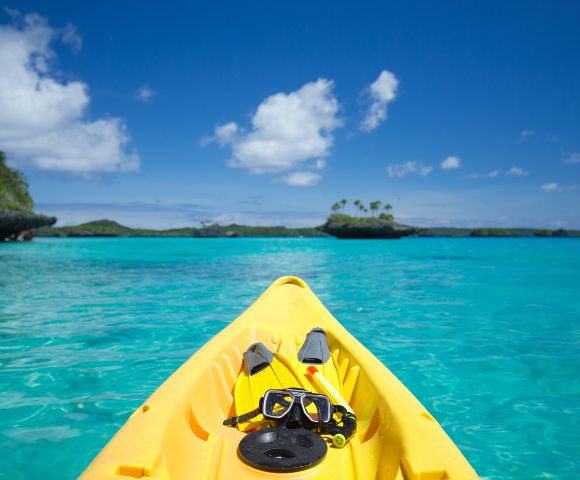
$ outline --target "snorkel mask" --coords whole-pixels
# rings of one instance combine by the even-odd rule
[[[264,417],[273,420],[278,421],[280,426],[287,428],[304,428],[311,430],[315,428],[317,424],[324,423],[330,421],[332,409],[331,403],[328,397],[324,395],[312,393],[302,389],[289,388],[284,390],[268,390],[262,400],[261,412]]]
[[[329,398],[325,395],[313,393],[299,388],[290,388],[281,390],[272,389],[266,391],[265,395],[260,400],[259,408],[242,415],[229,418],[224,421],[224,425],[234,426],[241,422],[247,421],[261,414],[265,419],[276,422],[278,426],[286,428],[305,428],[312,431],[319,423],[329,422],[332,416],[333,408]]]
[[[333,405],[326,395],[311,392],[298,388],[289,388],[281,390],[274,389],[268,390],[260,400],[259,407],[247,413],[224,420],[223,425],[235,426],[239,423],[250,420],[261,414],[265,420],[276,422],[277,427],[292,429],[303,428],[307,430],[316,430],[323,434],[342,437],[342,443],[336,446],[342,447],[356,430],[356,418],[340,405]],[[336,412],[342,417],[338,423],[333,417]]]

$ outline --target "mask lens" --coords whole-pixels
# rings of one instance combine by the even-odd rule
[[[312,422],[327,422],[330,418],[330,411],[331,405],[329,400],[327,397],[315,395],[305,395],[302,399],[302,405],[304,412]]]
[[[293,396],[287,392],[269,391],[264,400],[264,415],[273,418],[281,418],[288,413],[293,403]]]

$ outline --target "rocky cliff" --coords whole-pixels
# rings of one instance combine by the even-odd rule
[[[362,219],[352,218],[345,218],[347,215],[332,215],[328,220],[321,228],[324,232],[337,238],[364,239],[397,239],[406,236],[415,235],[420,230],[414,227],[378,218],[366,218]]]
[[[20,172],[7,166],[5,154],[0,150],[0,241],[15,241],[30,240],[32,237],[32,231],[40,227],[53,225],[57,218],[44,215],[38,215],[33,212],[33,201],[28,192],[26,180]]]

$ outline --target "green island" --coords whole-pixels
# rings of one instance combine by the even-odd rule
[[[190,227],[161,230],[133,228],[127,227],[111,220],[96,220],[76,226],[54,227],[41,229],[37,232],[37,236],[67,237],[197,237],[201,238],[222,237],[302,237],[329,236],[315,228],[289,228],[282,226],[248,226],[233,224],[224,226],[213,223],[204,223],[201,228]]]
[[[395,222],[391,211],[393,207],[390,203],[384,203],[378,200],[370,202],[368,207],[358,199],[352,202],[356,212],[354,216],[344,213],[349,200],[343,198],[331,206],[332,213],[321,228],[326,233],[338,238],[379,239],[398,239],[405,236],[417,235],[419,228],[401,224]]]
[[[7,166],[5,153],[0,150],[0,241],[16,241],[29,240],[32,238],[34,230],[40,227],[53,225],[56,221],[55,217],[35,214],[33,210],[33,200],[29,194],[27,183],[23,175],[18,171]]]
[[[320,229],[330,235],[340,238],[367,238],[397,239],[405,236],[426,237],[580,237],[580,230],[517,228],[464,228],[442,227],[420,227],[405,225],[396,222],[392,213],[393,208],[390,203],[377,200],[370,202],[367,207],[364,203],[357,199],[351,204],[354,208],[354,215],[350,215],[345,212],[349,200],[343,198],[338,202],[334,203],[331,208],[332,212]]]

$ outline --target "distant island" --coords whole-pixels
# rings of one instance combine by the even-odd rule
[[[234,224],[223,226],[215,224],[207,225],[197,228],[180,228],[163,230],[131,228],[110,220],[98,220],[75,226],[56,227],[44,228],[38,230],[34,235],[42,237],[183,237],[206,238],[226,237],[230,238],[243,237],[325,237],[332,238],[330,234],[322,230],[323,227],[311,228],[289,228],[282,226],[247,226]],[[580,237],[580,230],[542,230],[527,228],[504,229],[500,228],[443,228],[420,228],[411,236],[422,237],[565,237]]]
[[[354,215],[350,215],[345,212],[348,202],[345,198],[331,206],[332,212],[324,224],[318,227],[290,228],[283,226],[251,226],[232,224],[223,226],[209,221],[203,222],[200,227],[189,227],[159,230],[155,229],[131,228],[112,220],[98,220],[74,226],[53,227],[57,217],[37,214],[33,212],[33,200],[29,194],[26,180],[20,172],[7,166],[5,154],[0,150],[0,242],[31,240],[34,236],[47,237],[182,237],[205,238],[228,237],[320,237],[393,239],[407,236],[422,237],[580,237],[580,230],[516,228],[468,228],[434,227],[427,228],[404,225],[395,222],[391,204],[374,201],[369,203],[368,207],[359,200],[353,201]]]
[[[40,227],[53,225],[57,220],[55,217],[35,214],[33,210],[33,201],[28,192],[27,184],[25,179],[20,172],[7,166],[5,153],[0,150],[0,242],[7,241],[20,241],[33,239],[33,230]]]
[[[289,228],[282,226],[248,226],[233,224],[224,226],[213,223],[205,223],[200,228],[190,227],[161,230],[133,228],[127,227],[111,220],[98,220],[76,226],[54,227],[40,229],[36,234],[37,236],[50,237],[187,237],[204,238],[227,237],[233,238],[238,237],[322,237],[328,235],[316,228]]]
[[[338,238],[347,239],[398,239],[406,236],[417,235],[420,229],[416,227],[401,224],[394,222],[394,216],[390,213],[392,209],[392,205],[388,203],[383,204],[380,200],[370,202],[368,208],[359,200],[355,200],[353,204],[355,208],[355,217],[344,212],[348,203],[347,199],[342,199],[331,207],[333,212],[321,228],[322,231]]]
[[[344,212],[348,203],[348,199],[342,199],[331,206],[332,212],[320,229],[327,234],[344,239],[397,239],[408,236],[425,237],[574,237],[580,237],[580,231],[559,229],[554,230],[546,229],[516,228],[467,228],[433,227],[428,228],[405,225],[396,222],[391,212],[393,208],[390,203],[376,200],[369,203],[368,207],[360,200],[355,200],[353,204],[355,215],[350,215]]]

